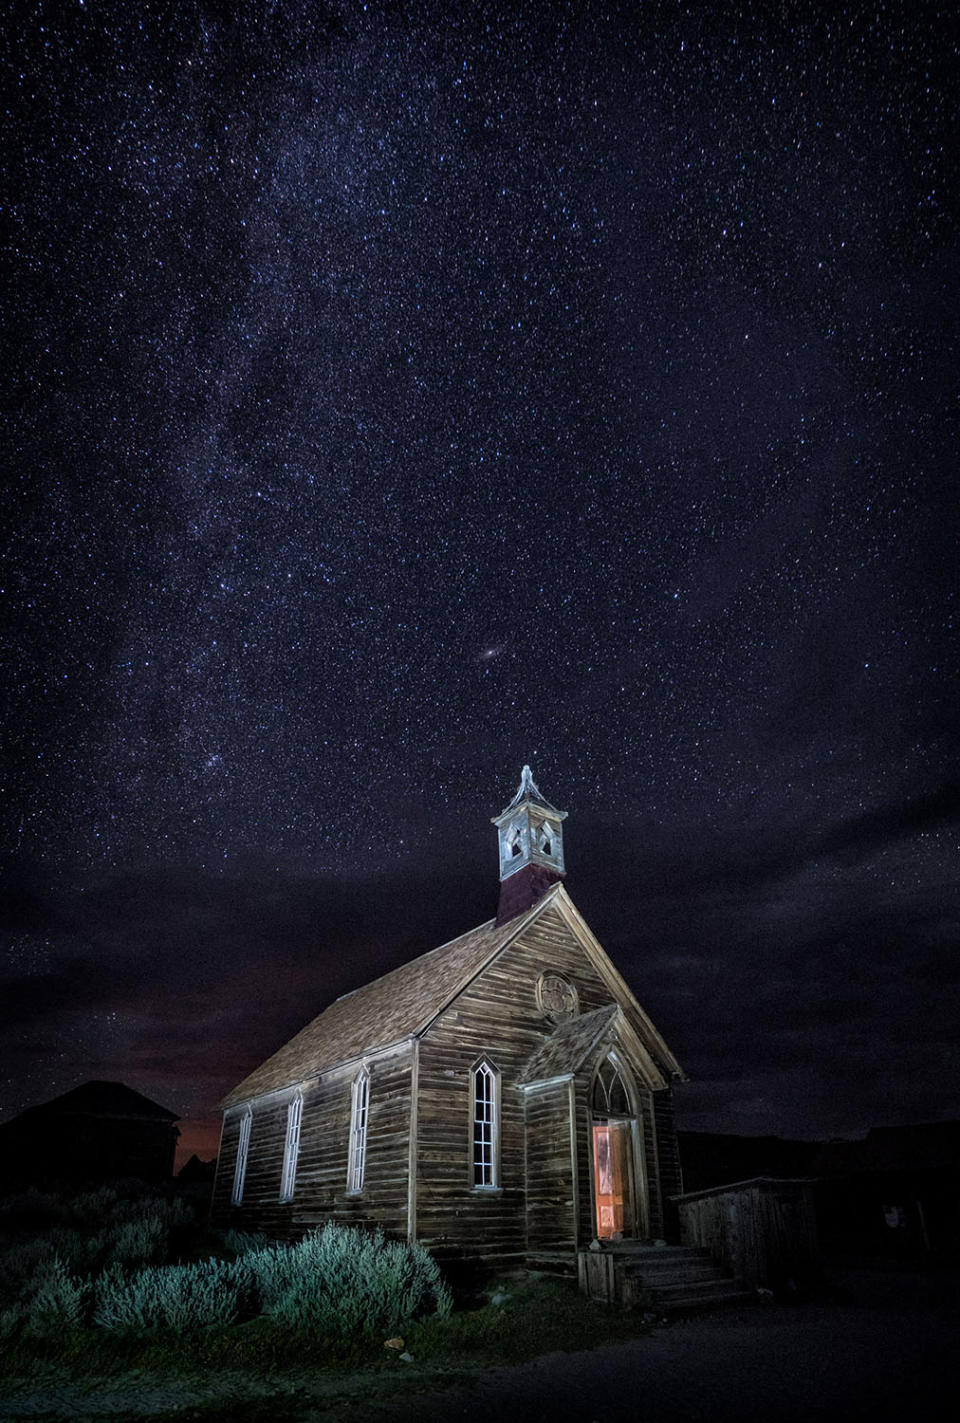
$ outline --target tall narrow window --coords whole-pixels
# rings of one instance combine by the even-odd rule
[[[481,1061],[473,1071],[473,1183],[475,1187],[493,1188],[497,1186],[497,1073],[486,1061]]]
[[[287,1126],[284,1151],[280,1198],[281,1202],[290,1202],[294,1195],[303,1102],[300,1092],[290,1101],[288,1108]]]
[[[242,1200],[252,1122],[252,1113],[248,1108],[241,1117],[231,1202],[236,1205],[240,1204]]]
[[[365,1069],[358,1075],[353,1085],[348,1174],[348,1190],[352,1192],[360,1192],[363,1187],[365,1164],[369,1093],[369,1076]]]

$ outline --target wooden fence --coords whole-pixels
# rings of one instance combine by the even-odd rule
[[[673,1197],[679,1209],[682,1244],[709,1249],[710,1254],[748,1288],[764,1287],[780,1293],[808,1288],[821,1278],[811,1180],[781,1180],[762,1177]]]

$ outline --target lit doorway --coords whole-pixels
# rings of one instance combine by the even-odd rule
[[[609,1121],[604,1123],[595,1122],[593,1128],[594,1181],[596,1208],[596,1233],[599,1239],[613,1239],[632,1234],[633,1220],[630,1162],[631,1131],[629,1123],[624,1121]]]
[[[615,1065],[609,1058],[599,1069],[593,1092],[592,1152],[596,1234],[599,1239],[614,1240],[634,1235],[635,1218],[633,1191],[633,1122],[626,1091]]]

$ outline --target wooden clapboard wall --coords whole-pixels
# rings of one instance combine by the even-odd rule
[[[293,1238],[329,1220],[344,1224],[381,1225],[392,1234],[407,1234],[412,1043],[407,1042],[390,1052],[373,1055],[365,1063],[370,1079],[366,1161],[363,1191],[355,1196],[347,1188],[349,1137],[353,1081],[364,1062],[353,1063],[304,1085],[300,1145],[293,1201],[282,1203],[279,1198],[290,1091],[251,1103],[252,1121],[243,1198],[239,1206],[230,1204],[242,1109],[235,1109],[226,1116],[214,1194],[213,1217],[217,1226],[265,1232],[273,1238]]]
[[[550,1108],[527,1103],[519,1083],[525,1063],[553,1029],[537,1005],[536,988],[539,975],[549,968],[566,976],[577,988],[581,1013],[608,1004],[611,993],[558,911],[548,908],[473,981],[425,1034],[420,1046],[417,1145],[417,1237],[443,1253],[478,1250],[492,1254],[522,1254],[530,1241],[561,1240],[573,1245],[571,1148],[567,1093]],[[471,1071],[484,1054],[500,1074],[500,1185],[497,1193],[473,1189],[471,1178]],[[525,1197],[528,1178],[540,1205],[551,1202],[549,1219],[543,1222]]]
[[[525,1083],[525,1066],[557,1028],[537,1003],[537,982],[546,970],[562,974],[576,988],[580,1015],[587,1015],[620,997],[635,1021],[618,977],[600,969],[556,904],[550,902],[448,1001],[433,1021],[394,1044],[330,1068],[298,1062],[304,1080],[244,1103],[234,1100],[226,1113],[214,1195],[213,1218],[217,1225],[262,1231],[275,1238],[293,1237],[327,1220],[383,1228],[394,1235],[416,1237],[442,1254],[521,1255],[528,1249],[584,1246],[595,1234],[592,1193],[591,1095],[594,1073],[607,1050],[602,1041],[577,1064],[574,1078],[545,1084]],[[680,1186],[668,1091],[650,1091],[650,1061],[635,1038],[636,1062],[618,1048],[618,1062],[628,1074],[637,1113],[634,1172],[638,1232],[658,1236],[664,1232],[664,1200]],[[482,1057],[499,1073],[499,1148],[496,1190],[474,1188],[472,1177],[472,1071]],[[353,1196],[347,1188],[352,1082],[363,1064],[370,1074],[366,1173],[362,1192]],[[288,1105],[294,1089],[303,1094],[300,1148],[293,1201],[279,1201]],[[230,1202],[242,1112],[247,1106],[253,1113],[243,1202]],[[335,1006],[340,1031],[347,1031],[350,1002]],[[491,932],[488,925],[455,943],[463,945]]]
[[[579,1188],[579,1175],[575,1172],[571,1151],[569,1083],[561,1082],[530,1090],[525,1095],[525,1112],[527,1139],[526,1185],[526,1214],[527,1248],[533,1250],[575,1248],[577,1240],[575,1185]]]

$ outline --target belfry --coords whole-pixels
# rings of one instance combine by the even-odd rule
[[[562,823],[567,813],[556,808],[543,796],[535,782],[529,765],[523,765],[520,785],[511,801],[500,814],[491,820],[498,830],[501,889],[496,923],[502,924],[530,908],[565,874]]]

